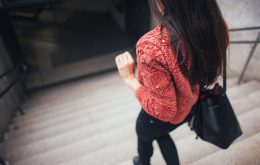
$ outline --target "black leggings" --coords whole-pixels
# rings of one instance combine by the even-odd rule
[[[176,125],[161,121],[153,117],[148,114],[142,109],[137,119],[136,126],[136,130],[138,138],[138,153],[142,164],[145,165],[150,165],[150,159],[153,153],[153,149],[152,142],[156,139],[158,143],[162,154],[167,164],[168,165],[179,165],[179,160],[177,150],[173,140],[172,139],[168,133],[175,129],[179,126],[185,123],[189,120],[191,116],[189,115],[180,123]]]

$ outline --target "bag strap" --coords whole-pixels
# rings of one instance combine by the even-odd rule
[[[226,67],[227,67],[226,63],[227,59],[225,55],[225,59],[224,57],[223,61],[224,59],[223,64],[223,89],[225,94],[226,94],[227,84],[227,79],[226,81],[227,77],[227,72],[226,74],[227,70]]]

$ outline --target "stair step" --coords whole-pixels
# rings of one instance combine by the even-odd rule
[[[227,89],[229,89],[238,85],[237,83],[238,81],[238,77],[229,77],[227,80]],[[217,80],[217,81],[219,84],[223,84],[223,78],[221,77],[220,76]]]
[[[260,94],[260,90],[257,90],[253,92],[246,95],[242,95],[244,96],[239,98],[240,99],[230,100],[230,101],[236,115],[239,115],[244,113],[251,109],[253,109],[259,107],[260,107],[260,100],[259,102]]]
[[[40,110],[34,113],[31,113],[23,117],[21,117],[15,120],[15,123],[18,125],[24,125],[25,123],[34,122],[38,123],[42,120],[44,120],[44,121],[48,119],[48,121],[50,117],[56,117],[56,114],[59,115],[63,114],[63,110],[65,114],[66,113],[73,112],[75,111],[75,105],[73,104],[80,104],[76,106],[78,108],[80,108],[82,105],[85,109],[86,108],[85,105],[90,104],[95,105],[96,103],[95,101],[99,100],[100,96],[96,96],[98,97],[90,98],[89,97],[88,102],[86,101],[87,99],[82,99],[78,101],[72,102],[67,103],[56,106],[48,107],[43,107],[49,111],[45,110],[44,112]],[[129,93],[129,95],[133,95],[131,92],[130,94],[127,88],[123,91],[127,91],[126,94],[126,95]],[[124,95],[121,93],[118,95],[114,97],[120,97],[120,94]],[[100,97],[106,99],[108,98],[108,96],[106,97]],[[232,95],[233,97],[235,96],[233,95]],[[32,123],[31,123],[32,125],[34,124]],[[110,96],[113,97],[115,96]],[[113,92],[112,90],[111,92]],[[232,99],[231,97],[230,99]],[[102,100],[101,98],[100,100]],[[46,106],[48,106],[47,104]],[[103,90],[102,91],[103,93]]]
[[[37,97],[45,98],[47,96],[51,94],[58,95],[62,94],[62,92],[72,91],[78,88],[83,88],[87,87],[92,88],[93,85],[101,85],[108,84],[111,82],[118,81],[122,80],[117,71],[111,71],[111,72],[104,74],[98,75],[88,78],[82,79],[68,83],[60,84],[62,85],[52,87],[34,92],[33,94]]]
[[[207,143],[201,140],[195,140],[192,136],[182,140],[177,143],[177,145],[178,151],[180,156],[181,164],[186,164],[191,163],[214,152],[219,150],[219,148],[209,143]],[[239,123],[240,121],[241,128],[243,132],[243,135],[238,138],[234,143],[234,144],[242,140],[259,132],[260,132],[260,123],[258,122],[260,119],[260,113],[259,108],[257,108],[238,117]]]
[[[107,95],[114,93],[120,93],[120,91],[125,91],[123,90],[129,91],[128,87],[125,85],[121,83],[114,82],[113,84],[106,85],[99,87],[93,87],[90,89],[81,89],[75,90],[72,92],[70,91],[57,96],[49,96],[45,99],[40,98],[36,99],[33,99],[30,103],[29,101],[26,105],[22,105],[23,109],[25,109],[27,113],[32,113],[36,112],[41,111],[41,112],[47,110],[48,112],[48,108],[55,106],[60,106],[64,104],[68,104],[68,102],[72,102],[86,98],[99,97],[105,97],[104,94]]]
[[[10,137],[20,137],[21,135],[34,133],[42,130],[52,128],[61,125],[65,124],[63,123],[70,124],[74,122],[78,122],[76,121],[84,118],[85,122],[85,123],[90,124],[94,121],[96,122],[107,119],[109,117],[116,115],[118,115],[125,112],[123,110],[127,108],[128,107],[134,108],[138,108],[140,106],[136,100],[132,98],[129,98],[129,100],[124,100],[120,102],[112,103],[114,102],[109,102],[105,104],[100,104],[97,106],[91,108],[94,113],[89,113],[85,108],[80,111],[78,111],[74,113],[65,114],[61,116],[47,120],[44,122],[37,123],[25,125],[24,127],[21,127],[16,130],[14,130],[10,131],[7,135]],[[94,112],[95,109],[96,112]]]
[[[111,119],[100,122],[96,124],[88,125],[75,129],[70,130],[66,132],[60,134],[56,136],[52,136],[35,142],[26,141],[27,146],[25,143],[16,144],[15,147],[9,148],[9,150],[5,150],[7,155],[9,155],[9,159],[13,161],[21,160],[21,159],[35,155],[39,154],[42,152],[46,152],[53,149],[64,146],[83,139],[89,138],[101,132],[104,132],[110,129],[115,128],[119,126],[131,123],[136,119],[139,112],[137,110],[133,110],[127,109],[128,113],[118,116],[112,117]]]
[[[151,159],[151,164],[156,165],[163,165],[167,163],[165,162],[161,153],[159,149],[158,143],[155,142],[153,143],[154,149],[153,155]],[[132,162],[133,155],[135,155],[133,156],[137,155],[137,152],[134,153],[134,154],[130,155],[127,157],[131,159],[127,160],[126,160],[122,162],[120,161],[118,161],[117,165],[133,165],[133,160]],[[176,139],[175,142],[176,144]]]
[[[260,84],[256,81],[251,81],[246,83],[230,88],[231,89],[227,90],[227,96],[230,98],[235,99],[240,97],[244,95],[255,91],[260,89]]]
[[[27,145],[30,143],[37,145],[37,141],[39,140],[43,143],[46,142],[46,138],[52,137],[53,136],[57,134],[58,135],[63,133],[63,131],[68,130],[63,128],[65,127],[60,128],[58,125],[57,129],[53,128],[49,130],[48,129],[42,130],[40,130],[34,133],[30,134],[24,134],[24,136],[18,135],[20,136],[16,135],[20,138],[13,138],[9,139],[6,143],[6,148],[7,152],[8,150],[12,151],[13,148],[18,148],[24,146],[22,145]],[[260,106],[260,104],[257,100],[253,101],[249,98],[259,98],[260,94],[260,90],[255,92],[245,97],[245,99],[238,99],[230,102],[234,105],[233,106],[236,111],[237,115],[241,114],[249,110],[250,109],[257,107],[255,106]],[[179,137],[183,137],[187,136],[191,134],[191,131],[188,130],[188,126],[184,126],[187,128],[183,129],[179,129],[179,128],[174,131],[173,130],[174,139],[178,138]],[[72,124],[72,129],[73,128],[77,128],[76,126]],[[71,126],[67,125],[64,125],[69,128],[69,130]],[[136,118],[134,118],[130,120],[132,120],[134,123],[135,119]],[[50,149],[53,146],[49,146]],[[86,120],[83,121],[86,122]],[[88,124],[83,124],[86,125]]]
[[[78,141],[84,138],[88,138],[95,135],[99,132],[105,131],[118,125],[122,125],[125,123],[131,123],[129,122],[135,123],[136,117],[137,119],[137,115],[136,111],[131,113],[127,114],[110,120],[106,122],[97,124],[92,126],[83,127],[60,135],[44,139],[40,141],[38,141],[34,143],[29,143],[28,145],[20,144],[20,147],[16,145],[15,146],[16,148],[6,153],[9,154],[8,158],[13,161],[17,160],[21,160],[23,158],[27,157],[31,157],[34,155],[40,154],[40,152],[46,152],[49,150],[66,145],[73,142]],[[178,140],[193,133],[189,129],[187,124],[184,124],[177,129],[173,132],[171,133],[172,137],[176,140]],[[66,137],[65,139],[63,138]]]
[[[130,138],[133,137],[135,132],[134,129],[135,128],[134,123],[129,123],[131,124],[123,125],[119,126],[113,129],[109,130],[105,132],[102,132],[89,138],[84,139],[75,142],[43,153],[30,157],[28,157],[22,160],[14,162],[10,161],[14,165],[27,165],[31,164],[44,165],[48,164],[49,165],[56,165],[60,163],[66,162],[74,158],[79,157],[85,154],[92,152],[97,151],[109,145],[111,145],[117,142],[120,143],[120,142]],[[98,159],[98,157],[95,158]]]
[[[128,160],[123,162],[122,162],[116,165],[133,165],[133,161],[132,160]],[[154,151],[153,155],[155,155],[155,152],[157,151]],[[133,155],[132,155],[129,157],[133,157]],[[153,162],[152,160],[151,162]],[[135,154],[136,154],[136,153],[135,152]],[[152,156],[152,158],[153,158],[153,157]],[[163,164],[162,163],[162,165],[163,165]]]
[[[125,123],[132,119],[133,121],[135,120],[130,117],[132,117],[130,114],[140,110],[140,106],[136,107],[126,107],[122,110],[127,111],[124,113],[118,114],[113,117],[91,123],[89,123],[89,121],[84,118],[82,118],[76,121],[69,123],[65,123],[61,125],[55,126],[48,129],[40,130],[34,133],[30,134],[26,134],[19,136],[16,138],[11,138],[4,142],[5,150],[11,152],[15,149],[18,148],[28,145],[32,143],[36,144],[41,141],[46,141],[46,139],[53,138],[67,133],[68,132],[80,129],[89,129],[88,133],[89,135],[90,136],[98,132],[95,132],[95,128],[97,131],[99,130],[103,130],[109,126],[109,124],[110,124],[114,123],[114,119],[119,124],[123,124],[119,122],[121,122]],[[126,118],[126,117],[126,116],[130,118]]]
[[[38,110],[38,112],[27,114],[24,116],[18,118],[13,122],[17,125],[20,125],[38,123],[42,121],[49,120],[50,118],[54,118],[67,114],[71,113],[75,113],[84,110],[90,112],[88,113],[92,113],[96,110],[91,109],[91,107],[98,106],[105,104],[115,104],[120,103],[120,100],[122,100],[122,95],[124,99],[123,101],[129,100],[129,99],[133,100],[133,93],[132,93],[128,91],[126,92],[121,92],[120,94],[116,94],[111,96],[111,94],[103,95],[105,97],[99,97],[101,96],[95,97],[83,98],[79,100],[71,102],[66,103],[58,106],[53,106],[44,111]]]
[[[249,109],[248,107],[242,106],[241,107],[241,103],[243,103],[242,105],[249,105],[250,107],[254,107],[255,104],[252,104],[252,101],[248,98],[252,98],[250,97],[246,97],[245,99],[240,99],[242,100],[238,99],[238,101],[233,105],[235,105],[234,108],[241,109],[237,112],[239,112],[239,114],[243,112],[244,111]],[[191,131],[188,131],[184,129],[179,129],[180,130],[178,134],[175,135],[182,135],[182,134],[188,136],[186,135],[190,135]],[[23,138],[27,140],[27,142],[26,142],[22,140],[23,141],[18,141],[21,146],[21,144],[25,145],[31,142],[35,141],[35,139],[25,138]],[[8,143],[10,147],[9,148],[9,149],[15,146],[17,147],[19,146],[18,143],[15,143],[15,141],[11,141]],[[249,94],[249,96],[254,96],[253,99],[254,98],[256,98],[255,95],[258,94],[258,98],[260,92],[257,92],[256,90],[255,94],[253,93],[254,94]],[[173,131],[173,133],[178,131],[178,129],[175,131]],[[10,145],[10,144],[14,144],[15,145]],[[18,154],[16,155],[19,155],[19,153],[17,152]],[[37,142],[34,143],[37,144]],[[44,136],[47,137],[49,136]],[[59,132],[61,132],[60,130]],[[181,136],[183,137],[185,136]],[[21,137],[20,139],[22,139]],[[17,144],[18,146],[16,146]],[[37,141],[37,138],[36,139]]]
[[[259,165],[260,163],[260,133],[258,133],[240,142],[235,144],[229,148],[225,150],[221,150],[216,152],[193,163],[190,165],[219,165],[221,159],[221,164],[224,165],[247,165],[245,164],[252,165]],[[225,157],[225,158],[224,162],[222,159]]]
[[[67,84],[66,83],[64,87],[55,87],[54,89],[46,89],[42,91],[33,92],[32,95],[34,101],[32,102],[30,98],[23,103],[23,107],[26,109],[31,110],[35,106],[43,105],[47,103],[45,102],[50,102],[50,103],[54,102],[58,100],[59,102],[61,95],[63,100],[65,99],[72,98],[77,98],[86,95],[86,93],[91,93],[96,90],[99,89],[105,88],[117,85],[122,86],[126,85],[124,83],[118,74],[109,74],[107,75],[102,76],[104,77],[100,77],[93,79],[89,79],[81,80],[81,83],[74,82],[76,83],[74,84]],[[58,88],[62,88],[61,89],[57,91]]]
[[[136,153],[136,139],[133,134],[130,138],[121,141],[121,143],[117,141],[108,145],[97,151],[89,153],[77,158],[75,158],[69,161],[59,162],[63,165],[75,164],[80,165],[91,164],[100,165],[104,163],[108,165],[117,164],[124,161],[124,160],[128,160],[132,158]],[[220,149],[213,145],[200,140],[195,140],[193,135],[188,136],[188,137],[180,139],[175,142],[177,146],[181,161],[181,164],[186,164],[197,160]],[[240,116],[238,118],[240,122],[243,132],[243,136],[236,140],[234,144],[242,140],[259,132],[260,130],[260,123],[258,122],[260,119],[260,109],[258,108]],[[155,163],[151,164],[163,164],[162,161],[158,159],[158,154],[157,158],[153,158]],[[108,152],[112,156],[108,156],[104,157]],[[251,126],[253,122],[254,127]],[[110,142],[112,140],[106,139]],[[100,157],[103,159],[96,159]],[[127,150],[124,149],[127,148]]]
[[[89,113],[83,109],[78,115],[77,114],[71,114],[71,116],[66,116],[70,114],[66,114],[66,115],[56,119],[54,118],[52,122],[51,121],[43,123],[41,122],[37,124],[38,123],[32,123],[28,126],[27,126],[20,128],[20,130],[13,131],[8,134],[10,138],[11,137],[19,137],[26,134],[27,136],[31,131],[31,133],[35,131],[40,131],[44,129],[42,128],[49,128],[50,126],[53,127],[52,124],[54,123],[58,123],[58,124],[62,123],[63,120],[57,120],[60,119],[64,119],[70,120],[68,119],[73,119],[77,118],[77,116],[82,116],[82,114],[91,115],[96,115],[94,114],[96,113],[100,114],[100,111],[97,111],[95,107],[94,107],[90,109],[93,110],[94,113],[93,114]],[[231,100],[231,104],[232,104],[235,110],[235,113],[238,114],[242,113],[249,109],[256,108],[254,107],[260,106],[260,102],[249,98],[259,98],[260,96],[260,89],[259,91],[255,91],[254,93],[247,95],[243,95],[247,97],[243,98],[234,100]],[[113,109],[111,110],[114,111],[116,110],[116,113],[121,113],[123,112],[119,110],[121,109]],[[133,96],[133,101],[128,101],[131,102],[132,102],[136,104],[139,104]],[[125,102],[124,100],[120,102],[120,106],[124,101]],[[111,114],[113,113],[107,111],[105,112]],[[110,109],[106,106],[103,107],[105,107],[108,109]],[[72,122],[73,122],[73,120],[69,121]],[[74,112],[76,113],[78,111]],[[67,118],[70,117],[72,118]]]
[[[45,114],[50,117],[51,113],[55,113],[53,114],[60,112],[61,114],[65,106],[67,110],[67,107],[71,107],[72,104],[82,102],[86,102],[86,99],[90,99],[87,101],[95,100],[98,98],[102,97],[104,94],[104,90],[103,89],[99,91],[101,92],[96,92],[100,90],[95,90],[94,94],[96,97],[91,96],[87,95],[82,98],[75,100],[75,97],[71,98],[69,102],[67,99],[65,103],[60,102],[60,96],[59,99],[55,98],[50,100],[58,100],[56,104],[57,105],[50,105],[50,102],[47,103],[49,104],[41,104],[33,108],[35,109],[31,112],[28,114],[24,116],[21,116],[15,119],[15,122],[17,122],[17,125],[22,123],[18,123],[21,121],[24,121],[28,119],[29,118],[33,120],[37,121],[37,117],[35,116],[45,116]],[[122,89],[120,90],[127,91],[128,91],[128,88],[124,85]],[[111,87],[111,91],[112,93],[115,92],[115,86]],[[106,86],[106,93],[110,94],[110,93]],[[34,103],[37,102],[34,98]],[[99,95],[97,95],[97,93],[102,93]],[[72,93],[68,94],[71,95],[71,94]],[[88,92],[83,92],[86,93]],[[101,94],[102,96],[100,96]]]
[[[103,148],[100,150],[96,151],[75,159],[73,159],[64,163],[64,162],[58,165],[69,165],[73,164],[82,165],[86,164],[105,165],[103,164],[110,165],[114,165],[120,163],[120,165],[133,165],[132,160],[133,156],[137,155],[137,141],[135,136],[134,138],[128,139],[120,143],[115,143],[112,147],[111,145]],[[177,130],[185,130],[183,131],[188,132],[192,133],[192,132],[188,130],[188,128],[187,123],[186,123],[177,128],[176,130],[171,133],[172,138],[176,141],[177,141],[184,138],[178,135]],[[154,155],[156,154],[157,157],[161,157],[162,161],[162,157],[159,152],[158,145],[155,145],[155,141],[153,145],[154,147]],[[110,153],[111,157],[107,156],[104,158],[104,155],[107,155],[107,153]],[[103,159],[95,159],[98,157],[102,157]],[[153,162],[153,156],[152,158],[152,164],[156,164],[154,163]],[[128,162],[124,160],[129,159]],[[125,148],[127,149],[125,153]],[[160,165],[162,164],[161,162]]]
[[[12,164],[17,165],[40,164],[56,165],[87,164],[104,165],[127,164],[132,163],[131,159],[136,153],[136,146],[135,123],[136,117],[141,108],[133,94],[124,83],[116,71],[100,76],[98,76],[73,83],[66,84],[53,88],[33,93],[33,99],[28,100],[22,105],[28,115],[16,117],[11,132],[7,134],[10,138],[4,143],[5,153]],[[240,138],[235,141],[234,146],[241,143],[254,134],[260,132],[260,124],[258,124],[260,117],[259,110],[260,104],[259,100],[260,96],[260,84],[254,80],[238,86],[236,85],[237,77],[228,79],[228,89],[227,94],[237,115],[244,133]],[[184,124],[171,133],[171,135],[175,141],[180,154],[181,164],[186,164],[209,157],[213,154],[219,152],[219,148],[200,140],[194,140],[195,136],[194,132],[190,131],[188,125]],[[155,154],[152,160],[154,164],[164,164],[159,150],[157,145],[155,145]],[[190,149],[195,150],[193,153]]]
[[[61,104],[67,101],[72,99],[84,97],[87,93],[89,96],[89,92],[93,91],[94,89],[95,93],[97,93],[97,89],[100,88],[106,88],[106,93],[109,88],[114,89],[113,86],[119,87],[123,87],[127,88],[126,86],[118,75],[112,75],[117,78],[111,78],[107,77],[105,82],[104,79],[98,80],[97,81],[97,82],[104,81],[102,85],[99,83],[92,83],[86,82],[84,85],[88,87],[80,86],[76,88],[67,89],[63,89],[62,93],[58,93],[52,94],[54,93],[49,92],[49,95],[43,95],[46,97],[37,97],[37,93],[33,95],[33,102],[27,101],[23,106],[26,111],[35,111],[34,109],[38,107],[42,107],[41,109],[45,110],[46,102],[48,102],[49,107],[54,105]],[[228,84],[230,84],[229,81],[233,81],[233,77],[231,80],[227,79]],[[103,90],[100,91],[103,93]]]
[[[117,125],[121,125],[127,123],[134,123],[137,117],[137,112],[140,112],[135,110],[133,111],[129,112],[120,116],[106,120],[103,122],[85,126],[80,128],[59,134],[55,136],[51,136],[34,142],[29,139],[23,139],[19,138],[19,141],[13,141],[9,143],[9,146],[5,144],[5,150],[7,155],[9,155],[9,158],[13,160],[18,160],[24,157],[28,157],[35,154],[39,154],[41,152],[45,152],[54,148],[68,144],[78,140],[92,136],[100,132],[108,130],[109,128],[113,128],[117,126]],[[193,133],[193,132],[189,131],[189,128],[187,124],[185,124],[176,129],[172,134],[173,138],[176,140],[180,139]],[[63,138],[66,137],[66,139]]]
[[[238,84],[237,85],[238,79],[238,77],[235,77],[227,79],[227,88],[231,88],[237,86]],[[222,81],[222,80],[221,79],[221,81]]]
[[[249,95],[248,96],[252,101],[257,102],[259,103],[260,101],[259,102],[260,98],[260,90],[255,90],[255,92],[253,92]],[[245,97],[244,95],[243,97]]]
[[[89,78],[83,79],[76,81],[64,84],[46,89],[38,91],[32,93],[34,97],[35,98],[39,98],[43,99],[47,98],[51,95],[59,96],[65,92],[72,92],[76,90],[77,89],[83,89],[88,88],[93,89],[93,86],[101,86],[116,82],[124,84],[123,83],[123,82],[117,71],[112,71],[110,72],[105,74],[99,75]],[[229,76],[227,80],[227,84],[234,84],[235,79],[239,79],[235,76]],[[219,83],[220,82],[223,80],[219,79]],[[228,82],[230,81],[231,83]]]
[[[136,147],[137,142],[136,138],[132,138],[121,142],[122,143],[116,143],[112,146],[103,147],[102,149],[94,152],[92,152],[82,157],[63,162],[58,165],[70,165],[74,164],[79,165],[86,165],[90,164],[97,165],[115,165],[116,163],[124,161],[126,159],[130,159],[134,156],[136,155],[137,151],[137,145]],[[132,161],[131,160],[131,165],[133,165]]]
[[[128,103],[127,101],[122,102],[124,101],[120,102],[125,104],[123,105],[119,103],[115,104],[111,104],[107,103],[108,104],[101,105],[94,107],[92,107],[93,111],[95,108],[96,112],[94,113],[88,113],[88,111],[83,109],[83,111],[79,111],[79,113],[72,113],[64,115],[60,117],[55,120],[55,118],[52,120],[47,120],[44,122],[38,123],[33,124],[35,125],[26,125],[23,127],[21,127],[6,134],[11,138],[15,137],[19,137],[28,134],[41,131],[42,130],[60,126],[61,125],[68,125],[78,121],[84,119],[86,124],[90,124],[94,121],[96,122],[107,119],[108,118],[115,115],[120,115],[118,114],[124,113],[123,109],[127,109],[127,107],[136,108],[140,106],[137,101],[133,100],[132,102],[131,99]],[[110,106],[105,106],[108,105]]]

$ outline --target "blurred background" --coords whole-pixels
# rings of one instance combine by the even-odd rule
[[[148,7],[148,0],[6,0],[0,0],[0,164],[31,165],[87,164],[118,165],[131,164],[131,159],[136,153],[135,120],[141,107],[135,98],[134,94],[122,81],[117,73],[114,59],[118,54],[128,50],[136,59],[135,50],[135,44],[140,37],[158,24]],[[234,144],[230,149],[224,151],[202,141],[194,139],[195,135],[185,124],[171,134],[176,142],[182,164],[225,164],[229,165],[260,164],[260,74],[259,70],[260,62],[260,49],[258,45],[260,36],[260,0],[217,0],[229,28],[231,41],[228,53],[228,95],[239,119],[244,133]],[[155,142],[155,155],[152,160],[155,165],[165,164],[158,151],[158,147]]]

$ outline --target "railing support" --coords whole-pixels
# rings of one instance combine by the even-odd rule
[[[24,92],[29,99],[31,96],[30,92],[27,88],[25,80],[24,81],[23,74],[25,74],[27,71],[27,66],[23,64],[21,66],[20,64],[17,68],[16,73],[17,74],[21,84],[24,91]]]
[[[24,115],[25,114],[23,110],[20,105],[19,101],[16,95],[15,94],[14,89],[13,91],[13,86],[16,82],[17,81],[19,80],[18,79],[14,80],[14,81],[10,87],[11,87],[10,90],[10,91],[15,103],[15,105],[18,111],[19,111],[21,115]],[[4,76],[4,80],[6,83],[7,85],[9,83],[7,78],[5,77]]]
[[[256,41],[253,46],[248,57],[246,62],[244,66],[241,74],[238,80],[238,84],[240,84],[243,78],[247,68],[251,60],[251,58],[252,58],[257,47],[258,43],[260,39],[260,33],[259,31],[256,39]]]

